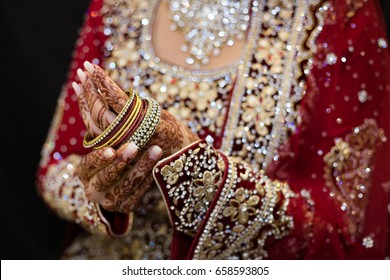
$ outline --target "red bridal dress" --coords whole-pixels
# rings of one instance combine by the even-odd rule
[[[216,69],[201,71],[191,70],[163,61],[154,51],[152,41],[152,27],[160,1],[128,0],[93,0],[90,5],[74,52],[68,79],[63,89],[47,140],[43,147],[38,179],[39,190],[44,200],[59,216],[73,222],[83,230],[75,231],[62,256],[66,259],[376,259],[389,258],[390,164],[389,136],[390,64],[388,43],[378,2],[373,0],[297,0],[251,1],[250,24],[242,56],[235,63]],[[160,161],[152,171],[156,184],[145,196],[139,209],[130,214],[110,213],[87,199],[81,182],[75,174],[75,167],[88,150],[82,146],[85,127],[79,113],[77,98],[70,85],[76,78],[76,71],[87,60],[98,64],[106,70],[114,81],[124,89],[133,88],[142,96],[150,96],[203,139]]]

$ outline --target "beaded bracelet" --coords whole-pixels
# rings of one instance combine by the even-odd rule
[[[130,96],[130,97],[124,106],[122,110],[115,119],[100,135],[95,138],[91,140],[88,140],[89,136],[90,137],[88,133],[85,134],[83,142],[83,146],[86,148],[90,148],[95,146],[104,140],[105,140],[108,135],[119,125],[131,106],[136,95],[133,90],[129,90]]]
[[[131,113],[127,119],[124,119],[124,123],[120,128],[114,135],[109,138],[109,140],[102,145],[96,146],[96,150],[98,148],[109,146],[113,146],[117,143],[119,139],[121,139],[124,134],[131,128],[136,118],[140,111],[142,103],[142,100],[136,94],[136,98],[134,107],[131,112]]]
[[[126,139],[130,139],[129,138],[138,128],[142,122],[146,114],[148,107],[148,101],[145,99],[143,99],[142,102],[142,107],[133,125],[127,131],[117,142],[110,146],[116,149],[121,143],[126,142]]]
[[[148,105],[148,109],[145,117],[137,130],[131,136],[127,142],[134,142],[138,147],[140,149],[148,142],[154,133],[159,123],[161,115],[161,110],[159,104],[153,99],[147,97]]]
[[[129,98],[122,110],[111,124],[98,136],[92,140],[88,140],[90,136],[87,132],[84,137],[83,146],[87,148],[94,147],[95,150],[106,146],[115,147],[119,146],[122,142],[129,142],[133,141],[138,147],[140,149],[148,142],[154,133],[160,121],[161,111],[159,104],[154,100],[150,98],[142,99],[132,90],[128,90]]]

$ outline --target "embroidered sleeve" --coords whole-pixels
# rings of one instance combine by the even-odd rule
[[[211,147],[204,142],[198,142],[171,156],[159,162],[154,170],[154,177],[163,194],[170,216],[171,222],[176,230],[194,237],[195,246],[191,257],[195,259],[224,259],[228,258],[251,259],[258,259],[266,257],[268,252],[264,249],[267,239],[280,239],[290,233],[294,226],[292,214],[295,210],[288,209],[291,199],[306,205],[308,194],[294,194],[286,183],[270,179],[262,172],[255,172],[246,164],[233,158],[228,158]],[[296,211],[296,215],[304,216],[306,212]]]
[[[117,237],[126,234],[129,230],[128,226],[126,231],[118,234],[114,232],[108,220],[104,217],[98,204],[90,202],[86,197],[82,183],[75,173],[75,166],[80,162],[80,156],[71,155],[57,164],[50,166],[43,181],[43,187],[42,196],[45,201],[58,215],[67,220],[75,222],[91,233],[102,235],[108,235],[113,237]],[[133,217],[130,213],[127,223],[131,225]]]

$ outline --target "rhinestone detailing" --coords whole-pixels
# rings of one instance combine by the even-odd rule
[[[244,39],[245,33],[248,29],[250,17],[249,14],[249,5],[250,1],[246,0],[237,1],[229,0],[221,0],[223,1],[211,0],[194,1],[186,0],[182,1],[176,0],[169,0],[169,8],[171,12],[172,20],[171,31],[179,30],[185,32],[185,42],[182,47],[181,50],[189,55],[186,59],[186,64],[195,66],[208,65],[211,55],[218,56],[222,47],[226,45],[233,46],[236,39],[240,40]]]

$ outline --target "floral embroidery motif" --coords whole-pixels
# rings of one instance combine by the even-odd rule
[[[279,239],[288,234],[293,226],[292,217],[286,214],[287,207],[290,199],[293,195],[287,184],[271,180],[262,173],[260,174],[250,171],[249,166],[230,161],[228,172],[228,176],[218,198],[216,205],[210,215],[199,239],[198,244],[194,252],[193,259],[261,259],[267,256],[267,252],[264,248],[266,240],[271,236],[274,238]],[[247,188],[239,187],[240,184],[245,184]]]
[[[190,235],[195,235],[208,209],[217,189],[221,185],[224,166],[223,162],[218,153],[205,143],[199,143],[194,150],[190,149],[184,153],[182,153],[178,159],[169,163],[169,159],[175,156],[164,160],[156,166],[160,168],[155,168],[154,177],[162,175],[162,179],[166,184],[165,188],[168,190],[168,197],[172,200],[173,204],[170,210],[172,220],[176,229]]]
[[[193,193],[194,197],[198,200],[195,204],[195,211],[200,213],[201,209],[202,209],[208,206],[204,204],[208,203],[207,204],[213,200],[215,194],[216,188],[220,185],[221,181],[221,171],[218,171],[214,176],[212,172],[211,172],[207,170],[203,174],[203,178],[194,180],[194,185],[196,186]]]
[[[109,72],[111,77],[123,88],[133,87],[142,95],[149,95],[156,99],[160,104],[178,119],[186,123],[193,131],[226,154],[238,157],[250,163],[254,169],[260,169],[261,165],[272,160],[279,146],[295,129],[299,121],[297,107],[304,93],[304,82],[301,64],[291,61],[310,61],[311,55],[310,46],[303,46],[314,28],[315,22],[310,8],[318,6],[319,0],[253,1],[252,14],[249,35],[242,57],[239,62],[221,70],[191,71],[164,62],[154,53],[151,42],[153,21],[161,1],[146,1],[110,0],[105,3],[103,10],[105,25],[105,34],[107,34],[105,69]],[[298,51],[290,45],[302,46]],[[223,143],[214,140],[222,137]],[[294,73],[295,79],[290,78],[290,73]],[[314,40],[319,32],[310,37]]]
[[[180,172],[182,171],[184,166],[183,161],[186,161],[186,157],[184,156],[183,155],[183,160],[179,159],[174,162],[173,165],[173,166],[168,165],[164,166],[161,170],[161,174],[164,176],[164,180],[170,185],[173,185],[178,181]]]
[[[246,78],[242,82],[238,79],[233,93],[231,107],[225,130],[226,131],[222,149],[223,153],[242,158],[256,169],[264,168],[277,157],[278,149],[295,130],[301,120],[298,114],[300,101],[305,93],[305,76],[310,72],[312,53],[312,44],[306,44],[308,39],[313,40],[318,36],[320,32],[313,32],[316,26],[316,22],[313,15],[318,11],[320,1],[312,0],[304,0],[300,1],[259,1],[260,18],[256,32],[258,36],[251,51],[252,55],[243,64],[250,64],[250,67],[237,76]],[[295,48],[290,46],[300,46]]]
[[[384,135],[383,130],[379,128],[375,120],[369,119],[360,126],[355,128],[352,133],[347,135],[344,139],[336,139],[335,144],[324,158],[326,164],[324,174],[327,186],[331,189],[330,195],[335,198],[340,205],[342,211],[346,211],[350,219],[349,228],[349,233],[355,234],[364,221],[364,215],[367,202],[367,194],[371,186],[371,177],[374,167],[374,159],[377,148],[384,139]]]
[[[256,208],[260,201],[260,197],[256,195],[250,195],[250,191],[240,188],[235,191],[234,198],[229,201],[229,206],[223,210],[223,215],[230,218],[233,222],[238,220],[240,224],[235,226],[233,229],[234,232],[240,232],[244,230],[244,226],[248,221],[250,217],[256,214]]]
[[[259,170],[264,162],[274,160],[279,145],[287,139],[299,123],[298,106],[304,92],[305,85],[302,72],[308,69],[314,44],[310,44],[320,34],[320,28],[316,29],[314,15],[320,0],[255,1],[257,6],[251,8],[254,13],[248,40],[241,62],[220,71],[203,73],[183,71],[175,66],[163,63],[150,49],[151,43],[150,29],[159,1],[150,1],[106,0],[102,11],[105,24],[105,34],[109,36],[106,45],[104,66],[114,80],[123,88],[133,87],[143,96],[150,95],[179,120],[183,121],[197,134],[225,153],[250,163],[253,171]],[[183,178],[192,174],[193,166],[186,170],[188,158],[184,158],[164,169],[164,180],[170,188],[168,192],[174,203],[173,216],[182,219],[175,227],[192,234],[199,225],[199,217],[203,217],[210,198],[213,194],[212,187],[204,187],[218,181],[218,177],[212,179],[205,171],[189,182],[181,183]],[[238,218],[234,222],[242,220],[248,215],[248,223],[254,215],[244,214],[245,207],[237,207],[237,214],[225,218]],[[293,223],[287,217],[280,230],[274,225],[272,232],[285,234]],[[193,193],[189,201],[197,211],[191,212],[185,206],[181,212],[177,210],[189,196],[188,192]],[[263,198],[266,194],[266,190],[262,188],[256,195]],[[266,255],[255,250],[255,256],[262,257]],[[255,202],[246,198],[247,207]],[[222,228],[224,223],[215,223],[216,228]],[[293,61],[306,61],[305,67],[301,64]],[[291,48],[291,45],[301,46],[300,49]],[[196,185],[194,180],[200,180],[201,184]],[[307,40],[310,35],[310,42],[305,46]],[[219,237],[215,234],[213,243]],[[214,139],[224,139],[222,143]],[[295,79],[290,78],[292,72]],[[233,207],[229,204],[225,207]]]

